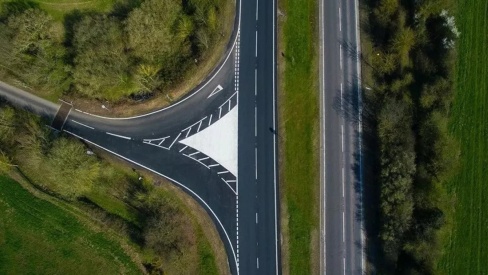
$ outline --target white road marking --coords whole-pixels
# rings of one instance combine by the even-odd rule
[[[211,207],[197,194],[188,187],[173,179],[148,167],[134,161],[130,159],[108,149],[84,138],[66,130],[65,132],[84,141],[100,148],[127,161],[134,164],[139,166],[147,170],[165,178],[173,182],[189,192],[196,198],[201,201],[203,205],[207,208],[214,217],[218,224],[222,229],[226,237],[231,249],[237,266],[238,266],[238,258],[231,241],[229,236],[225,228],[220,220]]]
[[[342,195],[344,199],[345,196],[345,174],[344,167],[342,167]]]
[[[236,189],[235,191],[229,184],[229,183],[222,178],[220,179],[232,190],[235,195],[237,195]],[[238,215],[236,212],[236,219],[238,219]],[[237,220],[236,221],[237,223]]]
[[[256,213],[256,224],[258,224],[258,213]]]
[[[166,137],[161,139],[163,140],[160,141],[160,143],[158,143],[158,146],[162,146],[160,145],[167,139],[165,138],[169,138],[169,136]]]
[[[207,166],[211,168],[214,167],[221,165],[219,164],[213,164],[211,165]]]
[[[342,213],[343,219],[342,227],[343,231],[342,234],[343,232],[343,242],[345,242],[345,214],[344,209]]]
[[[255,146],[255,177],[256,181],[258,177],[258,170],[257,155],[257,149]],[[257,181],[256,182],[257,184]]]
[[[110,133],[111,132],[106,132],[106,134],[120,138],[128,140],[131,140],[131,138],[129,137],[116,134]]]
[[[209,121],[208,126],[210,126],[212,121],[212,116],[213,116],[211,113]]]
[[[344,125],[341,125],[341,144],[342,152],[344,152]]]
[[[197,129],[197,134],[199,132],[202,124],[203,120],[201,120]]]
[[[342,31],[342,27],[341,12],[341,8],[339,7],[338,15],[339,17],[339,29],[341,33]]]
[[[181,131],[178,135],[168,148],[168,149],[172,149],[171,148],[178,139],[180,137],[181,133]]]
[[[220,108],[219,106],[219,120],[221,117],[222,109],[222,105]]]
[[[222,86],[220,85],[218,85],[211,93],[207,98],[209,98],[216,94],[217,93],[223,90]]]
[[[201,153],[197,151],[197,152],[192,153],[188,155],[190,157],[199,153]]]
[[[217,173],[219,175],[229,173],[229,172],[227,169],[226,171],[222,171]]]
[[[95,130],[95,128],[79,122],[74,120],[70,120],[73,122],[80,125],[93,130],[94,128]]]
[[[180,153],[186,149],[187,148],[189,147],[187,146],[184,147],[179,151]]]
[[[257,67],[255,70],[255,96],[257,96]]]
[[[200,159],[197,161],[201,161],[209,159],[209,157],[205,157]]]
[[[275,266],[276,274],[279,274],[278,255],[279,241],[277,221],[278,214],[277,213],[277,179],[276,156],[276,135],[273,135],[273,145],[274,143],[273,151],[273,155],[274,189],[274,203],[275,235]],[[276,78],[276,47],[276,12],[273,12],[273,31],[274,29],[273,36],[273,52],[272,56],[273,60],[273,127],[277,130],[276,117],[276,82],[275,84]],[[273,3],[273,11],[276,11],[276,1],[272,1]]]
[[[259,258],[255,259],[257,260],[256,262],[256,266],[258,270],[259,268]]]
[[[259,4],[258,6],[259,2],[260,1],[256,0],[256,21],[258,21],[258,8]]]
[[[258,53],[258,46],[257,48],[258,44],[258,32],[256,29],[256,35],[255,33],[256,38],[255,49],[255,56],[257,59]]]

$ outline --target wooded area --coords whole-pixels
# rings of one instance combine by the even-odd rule
[[[42,92],[53,91],[58,95],[72,93],[90,98],[116,101],[130,97],[151,96],[162,93],[181,79],[188,67],[206,53],[223,33],[224,26],[218,19],[222,0],[192,0],[179,2],[171,0],[141,0],[133,1],[119,0],[110,13],[76,10],[66,15],[63,23],[56,21],[32,1],[13,1],[4,3],[0,10],[0,78],[11,78],[21,86]]]
[[[367,111],[378,152],[377,163],[379,174],[376,180],[379,184],[380,219],[379,237],[383,254],[377,257],[380,271],[393,274],[430,274],[434,272],[442,249],[439,236],[440,229],[445,225],[446,215],[444,207],[447,200],[443,184],[448,177],[457,170],[460,151],[457,141],[449,135],[448,128],[449,112],[454,92],[452,77],[455,58],[455,41],[460,34],[456,28],[454,18],[448,11],[452,8],[449,1],[435,0],[412,1],[390,0],[366,0],[369,13],[366,29],[367,35],[373,46],[369,59],[373,83],[366,83],[371,89],[365,96]]]

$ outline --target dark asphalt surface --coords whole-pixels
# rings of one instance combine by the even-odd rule
[[[203,206],[215,223],[226,249],[232,274],[280,274],[278,211],[276,152],[276,135],[272,132],[276,129],[275,108],[275,1],[262,1],[237,2],[237,14],[241,11],[240,32],[236,27],[230,43],[228,55],[207,79],[185,98],[169,107],[147,115],[129,118],[112,118],[90,115],[74,107],[66,118],[63,131],[110,152],[131,163],[167,178],[191,195]],[[208,127],[237,105],[239,106],[238,131],[238,182],[228,184],[224,181],[237,179],[217,174],[223,170],[211,167],[212,160],[197,162],[196,156],[203,157],[207,156],[178,142]],[[53,120],[60,106],[0,83],[0,96],[16,105]],[[219,84],[223,89],[210,97],[209,96]],[[236,26],[240,23],[237,16]],[[194,152],[195,157],[189,157]]]
[[[275,82],[275,17],[275,2],[260,0],[242,1],[241,42],[239,116],[239,223],[240,257],[240,274],[276,274],[280,272],[279,243],[279,236],[278,198],[276,164],[276,136],[270,129],[276,129],[275,102],[276,95]]]
[[[324,184],[322,217],[324,254],[322,269],[325,274],[364,274],[363,251],[364,242],[362,232],[361,194],[362,190],[361,178],[360,121],[360,91],[358,87],[360,76],[357,44],[358,40],[356,16],[356,2],[352,0],[341,0],[339,1],[323,1],[322,11],[323,41],[323,66],[321,71],[323,75],[322,85],[323,91],[322,113],[323,155],[322,172]]]

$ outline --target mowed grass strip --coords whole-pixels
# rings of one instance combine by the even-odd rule
[[[17,183],[9,178],[0,175],[0,274],[123,274],[137,274],[141,273],[128,255],[124,253],[120,245],[111,239],[105,233],[92,231],[79,222],[72,214],[49,202],[35,197]]]
[[[284,13],[278,18],[280,26],[280,55],[280,91],[279,102],[280,122],[281,162],[280,173],[282,184],[282,204],[283,232],[285,240],[283,255],[284,271],[293,274],[311,274],[317,272],[318,238],[319,154],[319,109],[318,76],[316,23],[317,2],[313,0],[282,0],[280,4],[280,10]]]
[[[488,274],[488,174],[485,170],[488,166],[488,27],[488,2],[484,0],[458,1],[457,24],[461,32],[458,42],[458,59],[456,71],[456,95],[452,111],[451,130],[461,143],[461,172],[451,180],[447,186],[455,201],[454,222],[452,231],[449,236],[445,254],[440,263],[440,268],[443,273],[450,274]]]

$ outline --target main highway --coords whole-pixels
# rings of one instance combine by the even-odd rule
[[[207,212],[214,222],[226,249],[230,269],[233,274],[280,274],[279,201],[277,179],[276,95],[276,1],[236,1],[236,15],[233,32],[225,55],[210,75],[184,98],[166,108],[135,117],[119,118],[89,114],[68,102],[52,103],[4,83],[0,83],[0,97],[19,107],[40,115],[50,121],[52,127],[117,156],[134,165],[166,178],[193,197]]]
[[[321,245],[321,274],[365,274],[363,215],[362,210],[362,191],[361,111],[361,83],[359,33],[359,13],[358,0],[340,0],[336,1],[320,0],[319,18],[320,22],[320,66],[321,124]]]
[[[278,181],[277,175],[276,98],[276,0],[237,1],[234,29],[226,54],[211,74],[185,97],[170,106],[151,113],[129,118],[115,118],[89,114],[65,102],[57,104],[43,100],[19,89],[0,82],[0,96],[15,105],[45,117],[56,128],[84,141],[91,146],[99,147],[135,165],[168,179],[193,197],[207,212],[214,222],[226,248],[230,270],[234,274],[281,274]],[[344,0],[332,1],[320,0],[320,30],[321,156],[321,274],[361,274],[365,272],[363,219],[362,211],[361,101],[359,54],[358,0]]]

